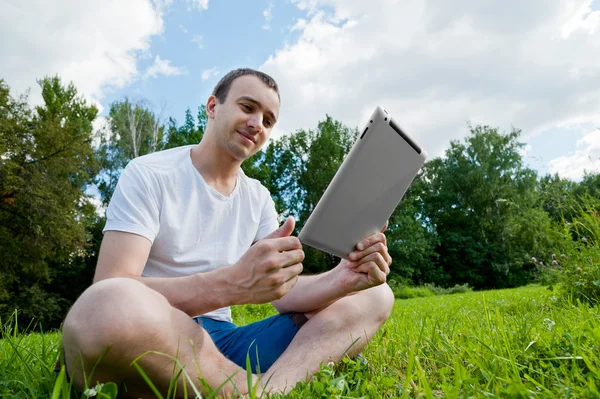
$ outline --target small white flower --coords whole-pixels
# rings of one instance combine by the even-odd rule
[[[546,318],[545,318],[543,322],[545,323],[549,331],[553,330],[552,329],[556,324],[553,320]]]
[[[90,389],[86,389],[83,394],[87,397],[95,397],[97,394],[97,390],[96,392],[95,388],[88,388]]]

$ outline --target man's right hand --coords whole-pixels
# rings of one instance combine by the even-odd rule
[[[288,217],[285,223],[272,233],[252,245],[236,264],[231,267],[232,278],[231,282],[238,291],[240,303],[267,303],[281,298],[294,286],[303,268],[304,253],[299,239],[290,235],[294,231],[295,222],[293,217]]]

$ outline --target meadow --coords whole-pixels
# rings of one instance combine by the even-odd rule
[[[300,383],[284,397],[289,398],[485,398],[600,398],[600,308],[565,302],[544,286],[529,286],[515,289],[459,293],[397,300],[393,314],[363,354],[364,359],[345,359],[337,365],[324,365],[310,383]],[[53,371],[60,344],[59,332],[42,334],[22,332],[12,324],[3,326],[0,344],[0,398],[55,398],[84,397],[70,388],[63,375],[56,376]],[[270,305],[240,307],[234,308],[234,319],[241,325],[274,313]],[[114,397],[114,386],[107,384],[96,392],[87,391],[97,397]],[[162,397],[173,396],[163,392]]]

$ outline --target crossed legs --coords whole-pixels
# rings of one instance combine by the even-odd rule
[[[248,392],[246,372],[221,354],[206,331],[200,327],[185,313],[172,307],[162,295],[133,279],[115,278],[98,282],[89,288],[75,303],[66,318],[63,329],[63,338],[67,368],[76,386],[81,388],[84,384],[82,366],[88,374],[107,347],[111,346],[94,370],[92,382],[127,382],[128,391],[137,396],[152,396],[150,390],[130,362],[150,350],[178,357],[193,382],[202,377],[214,389],[226,381],[220,393],[225,396],[234,395],[236,387],[243,394]],[[338,361],[347,352],[352,355],[360,352],[390,314],[395,298],[386,284],[341,299],[316,313],[306,315],[310,318],[299,331],[286,350],[262,377],[263,382],[269,381],[266,391],[286,391],[318,370],[321,362]],[[173,360],[159,354],[148,354],[138,362],[160,391],[166,391],[171,381]],[[259,381],[253,375],[253,385]],[[181,384],[177,392],[183,392]]]

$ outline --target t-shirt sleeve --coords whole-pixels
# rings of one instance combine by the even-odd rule
[[[256,236],[254,241],[260,240],[267,235],[271,233],[279,227],[278,216],[276,211],[275,204],[271,197],[270,193],[265,189],[266,194],[263,209],[262,207],[261,218]]]
[[[153,242],[159,230],[160,205],[160,188],[155,176],[144,166],[130,162],[122,172],[106,213],[107,221],[102,233],[111,230],[133,233],[144,237]]]

